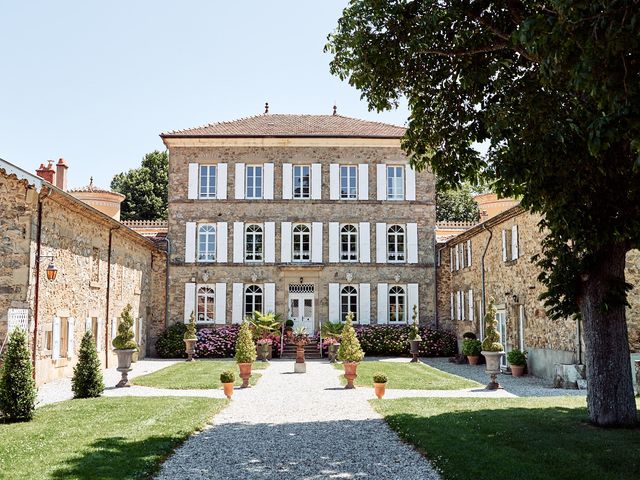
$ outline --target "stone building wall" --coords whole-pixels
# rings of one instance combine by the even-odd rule
[[[625,273],[627,282],[633,285],[633,289],[629,293],[628,298],[629,306],[626,313],[627,318],[629,339],[630,347],[632,352],[640,352],[640,250],[633,250],[627,253],[626,262],[626,269]]]

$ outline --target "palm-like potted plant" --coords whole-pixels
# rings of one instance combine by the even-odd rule
[[[255,311],[247,320],[251,323],[255,336],[257,337],[258,351],[260,358],[263,362],[267,362],[271,352],[273,344],[271,336],[275,334],[277,335],[281,328],[280,315],[272,312],[264,314],[259,311]]]
[[[235,378],[236,380],[235,373],[231,370],[225,370],[220,375],[220,382],[222,383],[225,396],[229,399],[231,399],[234,389]]]
[[[503,346],[500,342],[500,335],[496,329],[497,322],[496,317],[496,312],[492,298],[489,303],[487,312],[485,316],[485,321],[486,335],[482,342],[482,354],[486,360],[486,371],[490,376],[491,379],[486,389],[496,389],[500,387],[496,379],[499,372],[500,359],[504,354],[504,350]]]
[[[238,364],[240,372],[240,376],[243,381],[241,388],[249,388],[249,380],[251,376],[252,364],[256,359],[257,356],[255,343],[254,343],[250,325],[247,321],[242,323],[240,328],[235,347],[235,359]]]
[[[364,352],[361,347],[352,324],[353,320],[353,313],[349,312],[346,317],[346,321],[342,333],[342,338],[338,352],[338,359],[342,361],[345,372],[345,377],[347,381],[346,389],[351,389],[355,388],[354,381],[357,376],[357,366],[364,358]]]
[[[527,352],[521,350],[517,348],[513,348],[507,355],[507,359],[510,365],[512,374],[515,377],[519,377],[523,376],[527,358]]]
[[[464,338],[462,346],[462,353],[466,356],[468,361],[470,365],[477,365],[479,360],[482,347],[482,343],[480,340],[473,338]]]
[[[413,308],[412,323],[409,334],[410,352],[412,355],[411,363],[419,362],[418,361],[420,343],[423,342],[419,332],[417,305],[414,304]]]
[[[379,400],[384,396],[388,379],[386,375],[382,373],[377,373],[373,375],[374,389],[376,395]]]
[[[292,341],[296,346],[296,360],[294,370],[297,373],[305,373],[306,371],[305,355],[304,348],[309,341],[309,337],[306,328],[300,327],[295,329],[292,336]]]
[[[115,337],[112,342],[113,347],[118,359],[118,365],[117,369],[121,374],[121,379],[115,387],[129,387],[128,372],[131,371],[131,366],[133,353],[138,350],[138,346],[134,338],[133,326],[134,320],[131,314],[132,307],[129,303],[123,310],[121,314],[121,321],[117,328],[118,333]]]
[[[341,323],[325,322],[321,324],[321,333],[324,338],[323,345],[328,347],[328,358],[331,363],[335,363],[336,361],[338,349],[340,344],[340,340],[344,324]]]
[[[183,336],[183,340],[185,344],[185,349],[188,356],[186,361],[193,361],[193,356],[195,352],[195,345],[197,341],[196,325],[195,320],[195,313],[192,311],[189,322],[187,325],[186,330]]]

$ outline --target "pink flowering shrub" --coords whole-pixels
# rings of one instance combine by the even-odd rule
[[[232,358],[235,354],[235,345],[240,326],[235,325],[225,325],[209,328],[200,328],[197,333],[198,339],[195,349],[197,358]],[[273,350],[272,354],[275,358],[280,356],[280,341],[278,335],[270,335],[264,339],[271,342],[273,346]]]

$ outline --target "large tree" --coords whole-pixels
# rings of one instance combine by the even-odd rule
[[[521,198],[525,209],[543,214],[542,226],[547,233],[538,261],[543,270],[539,280],[546,286],[545,301],[551,318],[580,315],[584,328],[588,382],[587,404],[591,421],[600,426],[626,426],[638,423],[632,385],[625,313],[627,285],[624,274],[626,252],[640,244],[640,11],[637,0],[572,1],[568,0],[484,0],[351,0],[326,48],[334,55],[330,70],[359,89],[373,110],[391,109],[402,96],[407,97],[411,113],[403,145],[417,169],[429,165],[441,180],[454,186],[466,181],[490,180],[501,195]],[[484,157],[472,147],[472,142],[486,142],[491,146]]]
[[[126,196],[122,204],[121,216],[123,220],[149,220],[166,219],[167,215],[168,163],[168,152],[153,151],[143,157],[140,167],[123,173],[116,174],[111,183],[111,189]]]
[[[436,221],[478,222],[480,217],[479,207],[473,196],[474,190],[467,182],[457,189],[451,188],[440,188],[437,181],[436,188]]]

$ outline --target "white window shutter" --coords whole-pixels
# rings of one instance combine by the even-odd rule
[[[191,263],[195,262],[196,256],[196,222],[186,222],[185,241],[185,263]]]
[[[196,163],[189,163],[188,168],[188,199],[197,199],[199,195],[198,196],[199,178],[199,165]]]
[[[456,271],[460,269],[460,258],[458,245],[456,245],[455,248],[455,269]]]
[[[185,283],[185,289],[184,308],[183,319],[184,323],[188,323],[193,312],[196,317],[197,321],[197,312],[195,311],[196,299],[195,300],[196,292],[196,283]]]
[[[451,247],[449,248],[450,264],[450,271],[453,272],[454,270],[454,259],[453,248]]]
[[[237,324],[242,323],[243,319],[243,305],[244,287],[243,283],[233,283],[232,290],[232,323]]]
[[[111,340],[113,341],[117,335],[118,319],[117,317],[112,317],[111,322]]]
[[[512,228],[512,233],[511,238],[512,246],[511,250],[512,254],[512,260],[518,259],[519,258],[519,254],[518,229],[517,225],[513,225]]]
[[[329,283],[329,299],[328,297],[329,305],[329,321],[333,323],[337,323],[341,321],[340,314],[340,287],[338,283]]]
[[[263,180],[264,184],[263,189],[263,198],[269,200],[274,199],[274,163],[265,163],[263,167]]]
[[[292,197],[293,168],[291,163],[283,163],[282,168],[283,173],[282,180],[282,199],[291,199]]]
[[[221,163],[217,165],[216,198],[223,200],[227,199],[227,163]]]
[[[409,283],[407,286],[407,306],[408,308],[406,317],[408,321],[412,321],[413,317],[413,309],[415,304],[418,314],[418,321],[419,319],[419,283]]]
[[[68,326],[67,349],[67,358],[72,358],[74,355],[74,351],[75,329],[75,319],[72,317],[68,317]]]
[[[60,358],[60,345],[61,337],[60,339],[61,329],[61,319],[58,317],[54,317],[53,321],[52,332],[53,343],[52,346],[52,359],[56,360]]]
[[[102,349],[102,347],[104,332],[104,320],[103,320],[99,318],[97,322],[97,329],[96,348],[99,353]]]
[[[291,263],[292,247],[292,226],[291,222],[281,222],[281,263]]]
[[[416,201],[416,183],[415,170],[408,164],[405,169],[406,186],[405,195],[405,199],[408,201]]]
[[[460,292],[461,300],[461,320],[466,320],[466,296],[464,291],[462,291]]]
[[[377,176],[376,180],[377,190],[377,200],[387,200],[387,185],[386,165],[382,164],[377,164]]]
[[[371,259],[370,234],[370,223],[366,222],[360,222],[359,227],[358,233],[359,237],[359,255],[360,263],[370,263]]]
[[[387,257],[387,231],[386,223],[376,223],[376,263],[386,263]]]
[[[275,244],[276,240],[275,229],[275,222],[264,222],[264,229],[263,241],[264,249],[264,259],[266,263],[275,263]]]
[[[467,266],[471,266],[472,264],[472,242],[471,240],[467,240]]]
[[[244,247],[245,241],[244,222],[233,222],[233,263],[243,263],[244,259]]]
[[[330,164],[330,200],[338,200],[340,197],[340,166],[337,164]]]
[[[340,233],[339,235],[340,224],[337,222],[329,222],[329,263],[335,263],[339,262],[340,256],[339,254],[340,250]]]
[[[407,263],[418,263],[418,231],[416,223],[407,223]]]
[[[245,163],[235,163],[235,199],[245,199]]]
[[[371,299],[370,290],[370,283],[360,283],[358,290],[358,308],[359,316],[358,320],[360,324],[365,325],[370,324],[371,316],[371,307],[370,303]]]
[[[228,227],[227,222],[217,222],[216,233],[216,261],[219,263],[225,263],[228,261],[227,252],[227,247]]]
[[[322,222],[313,222],[312,225],[312,263],[322,263],[323,253],[323,247],[322,243],[323,233],[323,226]]]
[[[226,283],[216,283],[215,292],[215,324],[226,324]]]
[[[275,283],[264,283],[264,313],[275,312],[276,309],[275,304]]]
[[[388,283],[379,283],[377,286],[377,324],[386,324],[388,315]]]
[[[358,164],[358,196],[359,200],[369,200],[369,185],[368,164]]]
[[[454,297],[454,293],[452,290],[450,293],[450,316],[451,320],[454,320],[455,318],[455,308]]]
[[[462,293],[463,292],[459,291],[457,293],[457,318],[458,320],[462,320],[462,309],[463,311],[462,304]]]
[[[91,317],[86,317],[85,320],[85,333],[88,332],[90,332],[92,329],[92,321]]]
[[[468,320],[473,322],[474,318],[474,304],[473,291],[471,288],[468,292],[468,304],[469,308],[468,313]]]
[[[322,171],[321,164],[317,163],[313,163],[311,170],[311,199],[321,199],[322,179]]]

